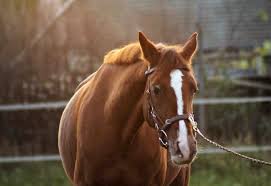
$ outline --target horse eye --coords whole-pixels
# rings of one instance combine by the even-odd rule
[[[153,91],[155,95],[158,95],[160,93],[161,89],[159,85],[154,85],[153,87]]]

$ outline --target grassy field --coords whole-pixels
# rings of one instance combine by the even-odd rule
[[[228,154],[226,155],[217,155],[201,155],[193,164],[191,182],[190,186],[271,186],[271,167],[267,166],[259,165],[233,156]],[[265,160],[271,161],[271,153],[254,153],[246,154],[254,157],[261,158]]]
[[[271,186],[271,167],[256,165],[244,160],[241,160],[230,155],[200,155],[193,165],[191,181],[191,186]],[[64,173],[60,162],[45,162],[41,163],[31,163],[9,164],[0,164],[0,186],[65,186],[69,186],[70,185]],[[271,153],[256,153],[250,155],[268,160],[271,160]]]

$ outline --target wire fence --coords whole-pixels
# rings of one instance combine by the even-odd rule
[[[51,154],[53,155],[45,155],[25,156],[12,156],[0,157],[0,163],[9,163],[34,162],[53,161],[60,161],[60,156],[56,154]],[[240,153],[257,152],[267,151],[271,151],[271,146],[240,146],[236,147],[231,147],[230,149]],[[209,148],[203,148],[199,149],[199,154],[223,154],[228,153],[220,149],[207,147]]]
[[[194,102],[195,105],[210,105],[229,104],[235,104],[254,103],[267,102],[271,102],[271,97],[233,97],[227,98],[223,97],[225,98],[203,98],[195,99]],[[0,111],[11,111],[30,110],[49,109],[57,109],[64,108],[68,102],[69,101],[58,101],[54,102],[48,102],[30,103],[26,103],[10,104],[0,105]]]
[[[229,98],[223,97],[225,98],[201,98],[195,99],[194,104],[199,105],[209,105],[232,104],[237,104],[254,103],[267,102],[271,102],[271,97],[241,97],[243,98],[233,97]],[[30,103],[24,103],[4,105],[0,105],[0,111],[15,111],[28,110],[51,109],[63,109],[69,101],[55,101],[57,102],[52,102]],[[0,157],[0,163],[6,163],[27,162],[53,161],[60,161],[60,156],[56,154],[51,155],[46,155],[24,156],[8,156]],[[231,149],[237,152],[247,153],[252,152],[271,151],[271,145],[267,145],[265,146],[242,146],[232,147]],[[226,152],[216,148],[208,148],[210,147],[204,148],[203,147],[199,149],[199,154],[222,154]]]

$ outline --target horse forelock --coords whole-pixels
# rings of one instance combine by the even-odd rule
[[[182,46],[178,45],[173,45],[171,46],[167,46],[161,49],[162,57],[161,55],[161,60],[163,64],[163,67],[165,63],[165,65],[172,64],[177,67],[188,71],[191,71],[192,68],[191,63],[187,62],[182,56],[181,54],[180,54],[182,50]]]

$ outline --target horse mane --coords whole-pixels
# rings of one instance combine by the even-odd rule
[[[106,54],[104,58],[104,63],[111,64],[129,64],[134,63],[140,59],[142,59],[143,58],[140,45],[139,43],[132,43],[120,48],[118,48],[111,51]]]
[[[104,58],[104,63],[109,64],[130,64],[135,63],[139,61],[143,61],[143,57],[140,45],[137,41],[136,43],[132,43],[125,46],[124,47],[115,49],[107,53]],[[182,50],[182,47],[179,45],[168,45],[161,43],[159,43],[155,45],[159,51],[165,52],[170,50],[171,51],[178,52]]]

